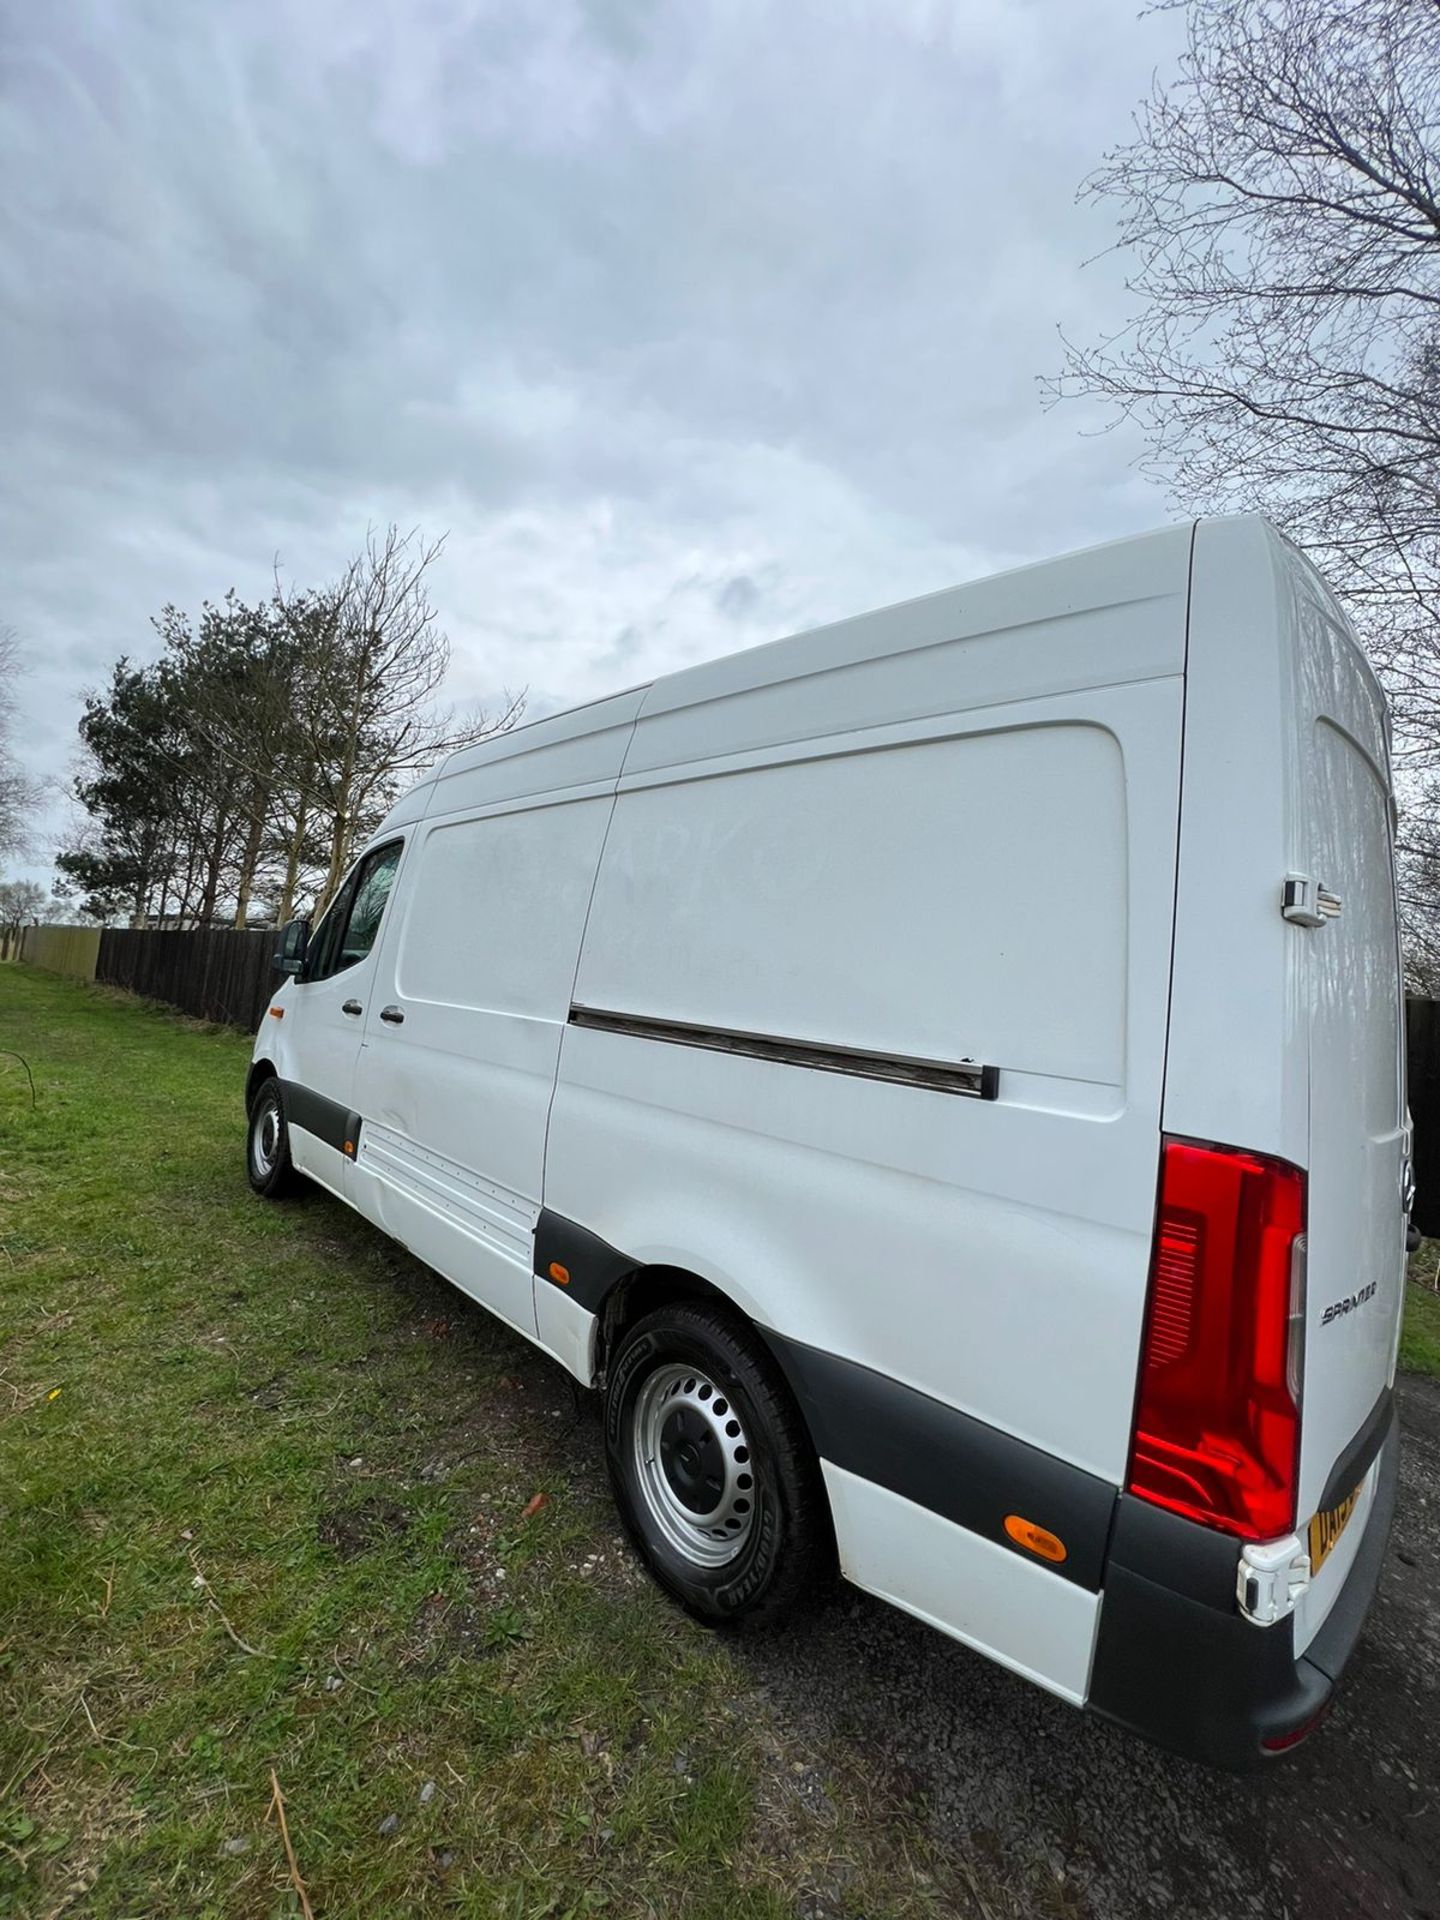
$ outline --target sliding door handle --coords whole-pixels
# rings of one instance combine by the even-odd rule
[[[392,1004],[381,1009],[379,1018],[385,1022],[394,1025],[402,1024],[405,1017],[403,1011],[397,1006]]]
[[[350,999],[343,1003],[341,1009],[344,1014],[354,1017],[360,1015],[363,1011],[362,1003],[354,999]]]

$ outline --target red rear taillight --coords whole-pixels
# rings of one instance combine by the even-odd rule
[[[1299,1439],[1299,1347],[1302,1330],[1305,1175],[1290,1164],[1250,1153],[1171,1140],[1164,1143],[1159,1202],[1128,1490],[1144,1499],[1245,1539],[1274,1539],[1294,1528]]]

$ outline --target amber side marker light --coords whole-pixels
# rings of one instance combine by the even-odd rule
[[[561,1285],[569,1285],[571,1276],[568,1269],[559,1262],[551,1262],[548,1269],[549,1276],[552,1280]]]
[[[1059,1564],[1067,1558],[1067,1547],[1054,1533],[1016,1514],[1006,1515],[1004,1522],[1005,1532],[1012,1541],[1024,1549],[1053,1564]]]
[[[283,1019],[285,1011],[283,1008],[272,1007],[268,1009],[269,1016],[276,1019]]]

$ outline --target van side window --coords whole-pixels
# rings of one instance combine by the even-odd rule
[[[398,840],[366,856],[345,880],[312,939],[309,961],[304,977],[307,981],[328,978],[363,960],[374,946],[403,845]]]
[[[302,978],[305,982],[326,978],[332,973],[340,935],[348,916],[358,872],[353,868],[341,885],[312,935]]]
[[[374,946],[401,854],[401,842],[394,842],[370,854],[360,867],[354,894],[334,971],[342,971],[366,958]]]

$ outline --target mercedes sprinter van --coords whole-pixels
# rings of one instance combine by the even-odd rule
[[[248,1177],[267,1196],[299,1174],[324,1185],[604,1396],[604,1449],[623,1521],[657,1579],[690,1611],[713,1622],[773,1621],[813,1592],[829,1567],[1074,1703],[1201,1760],[1239,1768],[1294,1746],[1324,1711],[1375,1589],[1394,1502],[1397,1445],[1392,1386],[1402,1304],[1408,1162],[1386,702],[1343,613],[1310,564],[1259,518],[1187,525],[1016,571],[705,664],[461,750],[403,796],[314,927],[287,927],[248,1082]]]

